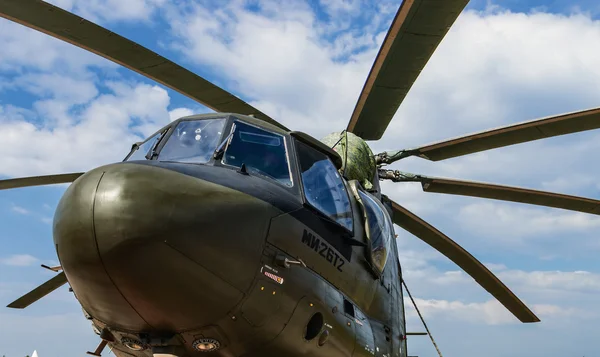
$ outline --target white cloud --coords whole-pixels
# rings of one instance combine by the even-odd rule
[[[173,110],[169,111],[169,117],[170,121],[173,121],[178,119],[182,117],[189,116],[195,114],[195,112],[188,108],[178,108]]]
[[[344,13],[349,12],[354,13],[360,10],[362,5],[360,0],[319,0],[320,3],[324,8],[327,13],[331,15],[335,15],[339,13]]]
[[[570,232],[590,231],[600,226],[600,217],[584,213],[560,210],[533,208],[522,205],[503,203],[484,202],[469,204],[462,207],[458,213],[457,221],[475,233],[484,234],[490,237],[501,238],[501,244],[520,244],[523,238],[531,237],[535,239],[541,238],[540,234],[553,235]]]
[[[459,301],[424,299],[415,298],[415,301],[424,318],[441,318],[446,320],[463,321],[479,324],[483,323],[491,325],[506,324],[521,324],[509,311],[496,300],[490,300],[483,303],[466,303]],[[565,309],[555,305],[541,304],[543,305],[531,305],[533,311],[541,320],[546,319],[551,319],[556,317],[563,318],[584,317],[593,318],[584,311],[574,308],[569,308]],[[407,306],[407,315],[412,319],[419,318],[409,298],[405,298],[405,306]]]
[[[126,1],[112,0],[107,0],[103,1],[99,0],[49,0],[48,2],[54,5],[74,13],[91,21],[96,22],[123,21],[147,21],[160,6],[165,3],[165,0],[130,0]]]
[[[429,318],[441,315],[446,318],[458,319],[463,321],[476,322],[484,322],[488,324],[499,324],[514,323],[515,319],[504,307],[494,300],[491,300],[484,303],[465,303],[458,301],[452,301],[414,298],[416,303],[423,316]],[[413,319],[417,315],[410,299],[405,298],[405,306],[407,306],[407,314],[411,314]]]
[[[132,143],[140,140],[169,122],[170,116],[191,113],[189,108],[169,108],[170,97],[167,91],[158,85],[150,85],[127,81],[115,72],[117,66],[106,60],[40,33],[0,19],[0,44],[4,50],[0,53],[0,78],[6,78],[0,88],[0,95],[7,94],[8,98],[23,91],[36,98],[29,108],[0,103],[0,129],[4,135],[4,149],[0,161],[0,176],[23,176],[85,170],[104,164],[121,160],[128,152]]]
[[[484,304],[476,301],[493,299],[488,293],[463,271],[457,270],[448,270],[441,268],[438,260],[427,258],[418,260],[418,264],[414,264],[415,258],[405,260],[404,257],[428,257],[432,252],[426,251],[422,255],[420,251],[400,249],[401,261],[405,280],[414,296],[429,301],[430,308],[437,310],[470,310],[473,316],[467,316],[468,320],[474,323],[499,323],[511,320],[512,315],[503,307],[491,300]],[[587,271],[534,270],[532,271],[510,268],[503,264],[489,264],[484,264],[521,299],[537,313],[544,314],[555,313],[550,317],[568,313],[571,318],[583,318],[582,310],[586,310],[588,315],[595,316],[600,313],[595,307],[595,296],[600,290],[600,274]],[[407,268],[403,262],[409,263]]]
[[[264,11],[260,13],[251,12],[235,6],[235,2],[225,3],[222,10],[207,9],[198,4],[184,11],[172,11],[169,22],[179,40],[174,47],[200,65],[216,69],[220,73],[224,73],[234,86],[228,89],[248,94],[258,107],[286,124],[293,124],[294,129],[307,131],[319,137],[334,130],[341,130],[345,125],[370,67],[370,63],[377,51],[377,33],[367,34],[371,39],[364,42],[369,44],[368,51],[351,56],[350,61],[336,62],[332,57],[340,52],[336,44],[329,44],[320,37],[319,24],[312,12],[305,3],[297,1],[286,2],[284,7],[277,1],[262,1],[261,5]],[[349,42],[346,36],[342,41]]]
[[[19,206],[13,205],[14,206],[10,209],[14,212],[19,213],[17,214],[27,215],[31,212],[30,211],[24,208]]]
[[[15,82],[15,85],[19,86],[31,93],[42,98],[47,97],[57,100],[64,101],[70,104],[86,103],[97,95],[98,91],[93,81],[93,77],[91,78],[80,79],[54,73],[41,73],[36,74],[28,74],[18,77]]]
[[[430,280],[437,285],[444,286],[455,285],[453,284],[464,282],[465,279],[469,279],[463,271],[448,271],[441,273],[443,274]]]
[[[0,52],[0,74],[14,72],[19,73],[25,70],[31,70],[31,75],[39,74],[39,71],[45,71],[54,72],[60,69],[69,73],[83,74],[89,65],[98,66],[106,69],[117,68],[117,65],[113,64],[105,59],[47,35],[14,23],[4,19],[0,19],[0,42],[3,46]]]
[[[594,294],[600,291],[600,274],[583,270],[566,271],[556,270],[536,270],[532,271],[510,268],[503,264],[486,263],[485,266],[489,269],[512,289],[534,293],[551,298],[553,293],[568,292],[580,294]],[[437,291],[444,286],[452,286],[458,291],[468,286],[477,286],[477,289],[481,289],[471,277],[461,270],[449,270],[438,268],[440,260],[446,260],[446,257],[440,259],[430,251],[422,252],[418,250],[400,250],[400,261],[407,280],[412,284],[416,284],[419,291],[423,286],[428,286]]]
[[[517,270],[502,271],[498,274],[501,279],[509,284],[513,283],[531,290],[536,290],[542,292],[561,291],[582,293],[589,294],[595,294],[600,292],[600,274],[583,271],[574,271],[570,272],[556,271],[532,271],[528,272]]]
[[[39,260],[38,259],[30,255],[26,254],[16,254],[18,255],[13,255],[6,258],[0,258],[0,263],[11,266],[29,266],[37,262]]]
[[[0,43],[3,49],[0,54],[0,72],[5,84],[0,90],[0,94],[14,95],[20,91],[25,91],[37,98],[29,109],[0,102],[0,129],[4,135],[4,145],[3,154],[0,158],[0,176],[20,176],[85,170],[97,165],[119,160],[125,156],[131,144],[168,122],[168,107],[170,99],[166,91],[157,86],[115,82],[114,70],[117,66],[104,59],[45,35],[4,20],[0,20]],[[102,69],[105,76],[101,81],[93,70]],[[104,93],[99,95],[101,85]],[[106,77],[114,80],[107,82]]]
[[[555,178],[551,180],[542,182],[541,185],[545,190],[559,192],[569,192],[574,190],[575,187],[578,191],[579,190],[587,188],[594,188],[598,183],[593,175],[586,175],[579,173],[575,173],[577,174],[567,176],[559,177]]]
[[[5,143],[5,154],[0,159],[0,175],[13,176],[23,176],[44,173],[52,173],[85,170],[107,163],[121,160],[129,151],[131,144],[150,134],[168,122],[169,114],[167,110],[169,103],[169,97],[166,91],[158,87],[141,84],[133,85],[114,83],[107,83],[113,93],[103,94],[89,102],[80,110],[73,112],[71,106],[65,104],[59,114],[63,124],[55,126],[38,126],[32,120],[24,121],[8,113],[2,116],[0,111],[0,130],[6,134]],[[58,106],[61,100],[57,99],[53,102]]]

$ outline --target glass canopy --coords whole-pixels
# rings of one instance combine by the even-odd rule
[[[292,187],[293,183],[285,135],[279,134],[235,118],[228,133],[224,132],[228,117],[220,118],[189,120],[182,120],[169,129],[169,133],[163,135],[167,130],[157,133],[139,145],[128,157],[125,161],[138,160],[152,160],[199,164],[207,163],[213,159],[223,165],[241,168],[243,164],[248,172],[279,183],[287,187]]]
[[[158,156],[158,161],[172,161],[188,163],[205,163],[210,160],[221,139],[223,130],[226,122],[226,118],[221,118],[217,119],[193,120],[182,121],[175,127],[173,132],[167,139],[167,141],[161,150]]]
[[[249,172],[269,178],[278,182],[288,187],[292,187],[292,182],[284,136],[257,127],[240,121],[235,121],[230,140],[225,150],[222,162],[223,164],[238,167],[244,165]]]
[[[348,230],[353,231],[353,217],[349,197],[341,177],[331,160],[323,153],[299,141],[296,141],[296,147],[304,190],[305,198],[309,204]]]
[[[366,230],[367,236],[370,241],[370,252],[372,262],[380,273],[384,270],[389,254],[391,244],[394,234],[393,225],[392,227],[391,219],[388,215],[385,209],[378,200],[369,194],[359,190],[358,191],[361,201],[366,214]]]

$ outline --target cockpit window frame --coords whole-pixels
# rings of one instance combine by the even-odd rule
[[[236,128],[236,123],[238,122],[282,137],[285,150],[288,169],[288,173],[290,178],[291,186],[286,185],[266,175],[256,173],[256,175],[269,180],[269,182],[273,182],[286,189],[295,192],[299,192],[297,181],[298,183],[296,172],[295,153],[290,143],[290,139],[289,135],[277,132],[265,127],[259,126],[234,116],[230,116],[229,120],[224,127],[221,143],[228,137],[231,136],[224,148],[224,152],[225,154],[233,138],[232,134]],[[228,164],[225,161],[225,155],[224,155],[218,160],[214,160],[215,166],[220,166],[238,170],[241,169],[237,166]]]
[[[355,214],[348,186],[346,181],[342,174],[338,170],[336,165],[330,157],[319,149],[312,146],[307,142],[295,137],[291,137],[291,141],[293,149],[294,160],[294,169],[297,175],[297,179],[300,197],[301,197],[302,203],[305,207],[309,207],[312,211],[316,212],[321,216],[340,229],[348,236],[353,237],[355,230]],[[343,189],[350,204],[349,207],[352,223],[350,228],[347,227],[338,222],[334,219],[318,208],[313,206],[307,199],[301,172],[300,161],[298,155],[297,143],[301,143],[318,152],[323,154],[337,170],[343,185]]]
[[[134,143],[130,151],[122,161],[123,162],[127,162],[133,154],[149,141],[153,139],[157,135],[158,142],[153,146],[156,152],[158,152],[158,147],[164,142],[164,138],[168,135],[173,125],[169,125],[161,128],[153,133],[144,140],[143,141]],[[137,144],[137,149],[133,150],[136,146]],[[153,160],[154,158],[148,159]]]
[[[225,123],[223,127],[223,131],[219,143],[223,140],[225,134],[230,127],[233,116],[229,114],[224,116],[222,113],[216,113],[213,115],[207,115],[200,118],[192,116],[179,118],[171,122],[153,133],[143,141],[135,143],[141,146],[157,134],[163,132],[163,134],[159,136],[159,141],[155,148],[156,155],[149,160],[162,161],[158,159],[165,144],[167,143],[174,131],[173,129],[181,122],[186,121],[198,121],[216,119],[224,119]],[[126,162],[136,150],[133,150],[133,145],[132,148],[123,161]],[[212,158],[205,163],[193,163],[196,164],[212,164],[215,160]],[[166,162],[177,162],[175,161],[163,161]]]

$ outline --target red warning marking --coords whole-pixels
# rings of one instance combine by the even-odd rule
[[[264,271],[264,275],[270,278],[280,284],[283,284],[284,280],[283,278],[266,271]]]

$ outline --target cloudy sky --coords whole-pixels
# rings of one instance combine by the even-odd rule
[[[599,238],[600,218],[554,209],[421,192],[420,184],[382,184],[388,195],[439,228],[477,256],[540,316],[541,324],[521,324],[449,261],[411,235],[396,227],[404,274],[444,356],[583,356],[597,353],[595,333],[600,312],[596,297],[600,290]],[[322,0],[277,0],[185,1],[175,5],[165,0],[52,0],[57,5],[96,22],[170,58],[241,97],[289,127],[320,137],[344,127],[400,1]],[[406,148],[498,126],[546,116],[600,106],[600,4],[590,0],[472,1],[443,41],[407,97],[381,141],[371,143],[374,151]],[[210,110],[174,92],[99,57],[0,18],[0,131],[4,140],[0,154],[0,178],[87,170],[99,165],[122,160],[133,143],[176,117]],[[433,163],[411,157],[391,167],[418,173],[508,184],[598,198],[598,167],[594,162],[600,147],[600,132],[591,131]],[[52,214],[66,186],[0,191],[0,307],[52,276],[38,264],[57,264],[51,233]],[[98,339],[65,286],[25,310],[0,309],[0,355],[21,357],[37,349],[41,357],[75,357],[94,349]],[[426,337],[409,337],[409,355],[432,356],[436,353]],[[413,311],[409,309],[408,331],[424,331]]]

